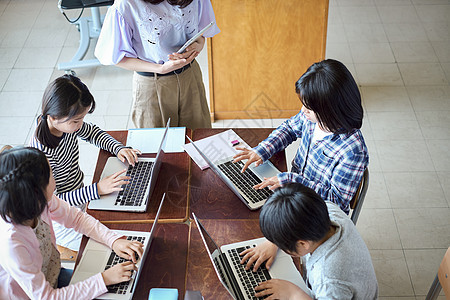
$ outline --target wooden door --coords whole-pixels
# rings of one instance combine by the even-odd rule
[[[328,0],[211,0],[216,18],[217,24],[221,32],[208,41],[208,48],[210,83],[211,115],[213,119],[235,119],[284,118],[294,115],[300,110],[301,104],[295,92],[295,83],[312,63],[322,60],[325,55],[326,32],[328,11]]]

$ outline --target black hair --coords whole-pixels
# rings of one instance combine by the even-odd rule
[[[331,225],[327,207],[323,199],[313,190],[299,183],[289,183],[281,188],[277,189],[264,205],[260,213],[260,227],[263,234],[267,239],[276,245],[282,250],[288,252],[296,252],[296,243],[300,240],[318,242],[324,238],[330,229]]]
[[[42,214],[47,205],[47,200],[44,192],[49,183],[50,175],[50,168],[46,156],[40,150],[29,147],[16,147],[12,149],[5,151],[0,154],[0,216],[8,223],[20,224],[24,225],[25,221],[33,220]]]
[[[308,109],[313,111],[317,116],[318,121],[322,128],[326,129],[334,133],[348,133],[355,129],[362,128],[363,111],[360,92],[356,83],[349,70],[340,62],[332,59],[328,59],[313,64],[307,70],[299,79],[295,85],[296,91],[303,105]]]
[[[65,119],[66,121],[75,116],[85,111],[90,106],[88,113],[92,113],[95,109],[95,101],[87,86],[77,77],[72,75],[63,75],[49,84],[44,93],[42,100],[42,110],[38,125],[36,129],[36,136],[40,143],[50,148],[54,148],[58,146],[61,139],[51,134],[51,133],[47,123],[47,117],[50,116],[57,119]]]
[[[177,5],[181,8],[184,8],[188,6],[194,0],[143,0],[151,4],[158,4],[164,1],[167,1],[170,5],[174,6]]]

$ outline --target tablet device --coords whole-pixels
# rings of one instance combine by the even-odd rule
[[[200,36],[202,36],[204,32],[210,28],[214,23],[215,22],[211,22],[195,35],[184,44],[177,52],[178,53],[183,53],[187,47],[197,40]]]

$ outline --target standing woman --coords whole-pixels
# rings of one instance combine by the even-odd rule
[[[136,128],[151,127],[164,127],[169,117],[174,126],[185,126],[192,129],[212,127],[200,68],[195,58],[203,48],[205,43],[205,37],[212,37],[220,31],[215,24],[198,40],[192,44],[181,54],[175,53],[184,43],[211,22],[215,22],[215,17],[210,0],[116,0],[114,4],[107,12],[99,39],[95,51],[96,56],[103,65],[116,65],[125,69],[135,71],[133,78],[133,103],[132,118]]]

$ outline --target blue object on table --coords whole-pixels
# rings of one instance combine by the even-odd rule
[[[149,298],[147,299],[152,300],[177,300],[178,298],[178,290],[174,288],[152,288],[151,290],[150,288]]]

